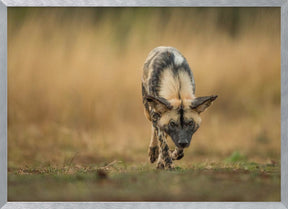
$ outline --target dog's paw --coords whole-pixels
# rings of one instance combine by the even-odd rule
[[[184,157],[184,153],[183,150],[174,150],[171,155],[173,161],[174,160],[179,160],[183,158]]]
[[[184,152],[181,153],[180,152],[176,158],[176,160],[179,160],[183,158],[184,156]]]
[[[165,167],[166,170],[175,170],[175,168],[174,164],[166,164]]]
[[[161,160],[158,159],[156,168],[159,169],[164,169],[165,167],[164,162],[161,158]]]

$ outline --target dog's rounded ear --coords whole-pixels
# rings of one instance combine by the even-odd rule
[[[210,96],[198,97],[193,100],[192,101],[190,107],[192,109],[199,113],[200,113],[206,110],[218,96],[217,95],[214,95]]]
[[[156,97],[151,95],[147,95],[145,98],[146,101],[157,111],[163,112],[163,111],[167,110],[171,110],[173,107],[167,100],[161,97]]]

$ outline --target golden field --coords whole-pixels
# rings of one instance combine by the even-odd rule
[[[69,163],[79,167],[110,162],[118,160],[134,164],[149,162],[147,153],[151,132],[149,122],[144,118],[141,94],[141,77],[143,64],[150,50],[158,46],[172,46],[178,49],[186,58],[193,72],[196,83],[196,96],[218,95],[218,99],[202,116],[202,125],[193,137],[190,147],[186,150],[184,158],[175,164],[181,165],[205,162],[222,162],[234,153],[238,153],[249,162],[264,163],[279,163],[280,157],[280,8],[114,8],[32,8],[28,9],[8,8],[8,164],[10,169],[55,167],[61,168]]]

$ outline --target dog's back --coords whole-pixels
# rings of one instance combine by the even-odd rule
[[[192,72],[186,60],[182,54],[176,49],[172,47],[157,47],[150,52],[144,64],[143,74],[142,81],[142,85],[143,97],[146,95],[151,95],[164,98],[169,101],[175,102],[179,102],[184,99],[188,99],[190,100],[195,98],[195,84]]]

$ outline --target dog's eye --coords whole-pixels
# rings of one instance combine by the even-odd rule
[[[173,128],[177,126],[177,125],[174,121],[170,121],[169,124],[169,126]]]
[[[155,122],[156,121],[160,118],[160,114],[158,113],[153,113],[152,118]]]
[[[188,126],[193,126],[194,125],[194,121],[189,121],[188,124]]]

